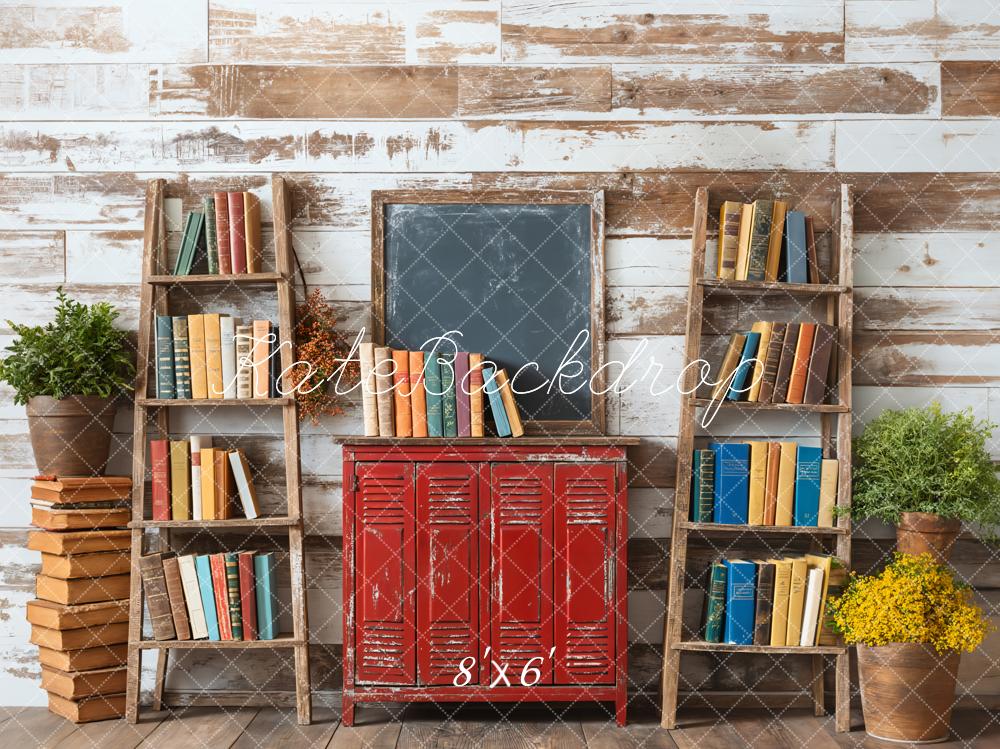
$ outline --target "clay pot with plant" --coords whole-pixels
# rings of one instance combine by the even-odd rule
[[[9,353],[0,363],[0,380],[13,387],[15,403],[26,406],[31,443],[37,467],[41,473],[68,476],[100,475],[104,470],[110,454],[116,395],[131,388],[135,370],[133,354],[126,333],[113,325],[119,314],[109,303],[83,304],[72,300],[59,287],[54,320],[44,325],[22,325],[7,321],[17,337],[6,349]]]
[[[875,738],[899,742],[934,743],[947,739],[961,652],[976,650],[992,627],[980,607],[973,603],[971,588],[955,581],[950,570],[927,553],[916,556],[898,553],[882,572],[873,576],[851,576],[842,595],[829,598],[830,618],[835,629],[848,645],[856,645],[866,733]]]
[[[985,535],[995,538],[1000,522],[1000,482],[986,446],[995,425],[976,419],[970,410],[945,414],[938,403],[927,407],[885,411],[868,425],[854,443],[853,497],[850,512],[856,518],[877,518],[897,525],[897,549],[907,554],[931,553],[938,561],[948,561],[963,522],[976,526]]]

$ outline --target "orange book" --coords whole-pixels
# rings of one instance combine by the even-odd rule
[[[780,443],[772,442],[768,445],[764,500],[764,525],[775,525],[777,505],[778,483],[781,449]]]
[[[395,427],[395,437],[413,437],[410,398],[409,361],[409,352],[400,350],[392,350],[392,356],[394,364],[393,373],[393,379],[394,387],[393,392]]]
[[[269,398],[269,362],[268,358],[270,351],[270,322],[265,320],[254,320],[252,326],[252,368],[253,372],[252,398]]]
[[[808,374],[808,368],[816,327],[816,323],[801,323],[789,384],[786,403],[799,404],[803,403],[805,387]]]
[[[261,273],[262,260],[261,217],[259,200],[256,195],[250,192],[243,192],[244,216],[244,227],[247,273]]]
[[[409,372],[411,420],[413,437],[427,437],[426,392],[424,388],[424,353],[420,351],[409,352]]]
[[[214,493],[215,519],[231,519],[230,503],[232,482],[230,476],[228,454],[225,449],[217,449],[213,450],[214,469],[213,473]]]
[[[207,313],[203,316],[206,364],[207,398],[212,399],[224,399],[224,384],[222,372],[222,346],[220,314],[216,313]]]
[[[519,437],[524,435],[524,430],[520,414],[512,393],[510,387],[507,375],[505,369],[497,369],[495,375],[496,383],[506,412],[512,433],[512,437]]]

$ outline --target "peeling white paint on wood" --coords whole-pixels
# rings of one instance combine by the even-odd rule
[[[952,120],[934,121],[882,120],[875,122],[836,122],[836,169],[844,171],[886,172],[894,173],[917,172],[1000,172],[1000,120]]]

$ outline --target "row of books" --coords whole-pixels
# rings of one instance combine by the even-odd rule
[[[696,522],[754,525],[833,527],[838,482],[839,460],[822,458],[822,449],[789,442],[752,441],[744,443],[710,443],[707,449],[696,449],[693,456],[690,519]]]
[[[826,398],[837,328],[826,324],[809,323],[755,322],[749,332],[733,333],[721,362],[712,392],[712,399],[765,403],[781,403],[817,405],[823,403]]]
[[[722,559],[712,565],[703,620],[703,636],[706,642],[783,647],[804,647],[818,645],[824,640],[825,603],[833,567],[833,557],[807,554],[801,557],[760,560]]]
[[[152,484],[152,518],[157,521],[174,520],[216,520],[236,517],[235,501],[238,497],[244,517],[256,520],[260,512],[251,470],[242,451],[212,447],[212,437],[193,435],[189,439],[179,440],[156,439],[150,441],[150,449]]]
[[[242,399],[278,397],[278,382],[281,372],[279,349],[280,329],[267,320],[255,320],[244,326],[239,319],[219,312],[181,316],[156,316],[156,396],[163,399]]]
[[[400,437],[484,437],[486,424],[484,416],[488,405],[496,435],[500,437],[521,437],[524,433],[523,424],[505,370],[484,359],[482,354],[462,352],[452,355],[432,352],[396,350],[367,343],[360,346],[360,360],[365,436]]]
[[[261,214],[259,199],[251,192],[215,192],[212,197],[203,197],[202,210],[189,211],[184,225],[180,247],[172,274],[179,276],[195,273],[222,274],[260,273],[262,262]]]
[[[718,265],[718,278],[726,280],[777,281],[792,283],[821,283],[821,276],[818,263],[813,220],[800,211],[789,210],[786,201],[758,199],[751,204],[729,201],[722,203],[720,219]]]
[[[245,552],[176,556],[172,551],[140,557],[139,566],[153,630],[155,640],[272,640],[277,637],[279,606],[277,598],[276,567],[276,553]]]

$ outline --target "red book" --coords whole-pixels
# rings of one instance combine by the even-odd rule
[[[255,590],[254,557],[255,552],[239,552],[238,561],[241,607],[243,626],[243,640],[258,640],[256,624],[257,619]]]
[[[469,372],[469,352],[457,352],[455,359],[455,382],[456,402],[457,436],[462,437],[467,437],[471,436]]]
[[[230,244],[230,226],[227,192],[215,192],[213,196],[215,209],[219,263],[219,274],[232,274],[232,267]]]
[[[220,635],[220,640],[233,640],[233,635],[229,611],[228,590],[225,565],[225,553],[217,553],[209,556],[213,590]]]
[[[152,482],[152,520],[171,520],[170,479],[169,440],[150,440],[150,447]]]
[[[230,239],[230,254],[233,274],[247,273],[246,253],[244,199],[242,192],[227,192],[228,200]]]

